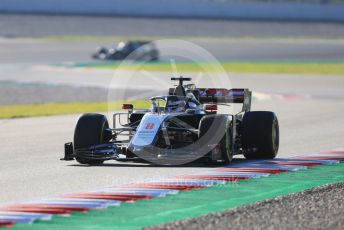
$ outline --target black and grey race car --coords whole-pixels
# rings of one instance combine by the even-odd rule
[[[210,163],[230,163],[234,155],[243,154],[247,159],[266,158],[274,158],[278,152],[279,144],[279,127],[277,117],[273,112],[265,111],[250,111],[251,105],[251,92],[247,89],[203,88],[198,88],[193,84],[183,84],[192,78],[171,78],[180,81],[175,88],[170,88],[167,95],[154,97],[150,99],[152,106],[150,110],[136,109],[130,104],[124,104],[123,109],[127,109],[127,113],[113,113],[113,128],[109,128],[108,118],[101,114],[83,114],[77,121],[74,134],[74,141],[65,144],[65,156],[63,160],[75,160],[82,164],[98,165],[107,160],[129,161],[142,160],[164,165],[170,165],[183,164],[200,160]],[[240,111],[233,113],[221,113],[220,108],[241,103]]]
[[[159,52],[154,43],[147,41],[128,41],[126,42],[122,42],[118,43],[116,47],[112,48],[108,48],[104,47],[99,48],[97,52],[92,55],[93,59],[110,60],[122,60],[126,59],[130,60],[151,61],[155,61],[159,59]]]

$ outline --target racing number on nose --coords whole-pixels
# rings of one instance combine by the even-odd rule
[[[153,129],[154,127],[154,123],[147,123],[146,128],[147,129]]]

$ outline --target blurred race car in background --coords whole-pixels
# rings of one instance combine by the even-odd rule
[[[155,61],[159,59],[159,52],[154,43],[149,41],[132,41],[122,42],[124,41],[117,43],[117,46],[112,48],[100,47],[97,52],[92,55],[93,59],[108,60],[122,60],[126,59],[130,60],[147,61]]]

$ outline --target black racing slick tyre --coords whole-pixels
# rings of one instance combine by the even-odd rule
[[[242,123],[242,144],[245,158],[250,159],[271,159],[276,157],[278,151],[279,145],[279,127],[278,120],[276,116],[273,112],[265,111],[255,111],[251,112],[245,112]]]
[[[201,120],[199,126],[199,137],[200,147],[207,150],[209,153],[212,149],[212,146],[216,144],[220,144],[221,153],[221,157],[224,163],[229,163],[232,161],[231,142],[231,135],[228,117],[225,115],[205,115]],[[210,163],[211,161],[206,161],[206,163]]]
[[[83,114],[79,119],[76,125],[74,135],[74,146],[75,152],[77,149],[88,148],[92,146],[105,143],[104,138],[104,131],[109,128],[109,125],[107,119],[104,115],[98,114]],[[76,157],[76,160],[81,164],[85,164],[94,165],[101,164],[104,162],[101,160],[97,160],[83,159]]]

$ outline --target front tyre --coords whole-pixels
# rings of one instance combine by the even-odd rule
[[[278,120],[275,113],[267,111],[255,111],[251,112],[245,112],[242,123],[242,144],[245,158],[250,159],[272,159],[276,157],[278,151],[279,145],[279,127]]]
[[[201,147],[208,150],[211,154],[212,147],[210,147],[218,144],[220,148],[221,154],[221,158],[223,162],[228,164],[232,161],[231,142],[231,135],[229,121],[228,116],[219,114],[221,115],[215,114],[217,115],[208,115],[203,117],[200,122],[199,127],[199,141],[202,146]],[[213,163],[210,159],[210,162],[205,163]],[[210,155],[209,153],[206,155]]]
[[[102,144],[106,142],[104,138],[104,131],[109,128],[109,125],[107,119],[104,115],[100,114],[95,114],[92,113],[88,114],[83,114],[79,119],[76,125],[74,133],[74,153],[79,149],[88,148],[94,145]],[[77,161],[81,164],[98,165],[103,163],[103,160],[98,160],[84,159],[76,157],[76,161]]]

